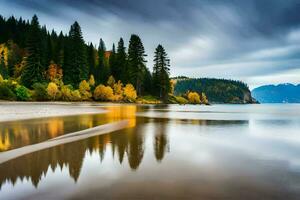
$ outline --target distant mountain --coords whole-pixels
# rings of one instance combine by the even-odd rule
[[[255,99],[252,98],[251,93],[248,87],[245,83],[238,81],[221,79],[207,78],[200,78],[196,79],[184,77],[178,77],[173,79],[176,82],[174,91],[175,95],[182,95],[189,91],[195,91],[201,94],[202,92],[205,93],[208,98],[209,102],[214,103],[232,103],[237,104],[256,103]]]
[[[300,83],[299,85],[295,85],[287,83],[286,84],[272,85],[267,85],[256,88],[252,90],[252,96],[261,103],[300,103]]]

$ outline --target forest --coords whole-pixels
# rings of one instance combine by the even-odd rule
[[[247,85],[240,81],[220,79],[210,78],[203,78],[193,79],[185,77],[177,77],[172,80],[176,81],[175,89],[174,94],[179,95],[185,94],[187,91],[204,92],[207,96],[211,103],[256,103],[255,99],[252,98],[251,93]]]
[[[138,35],[132,34],[130,38],[128,47],[125,47],[123,37],[108,50],[103,39],[100,38],[98,47],[92,43],[87,44],[84,40],[81,28],[78,22],[74,22],[71,26],[68,34],[62,32],[58,33],[54,30],[50,31],[45,26],[41,26],[39,22],[38,18],[35,14],[30,21],[13,17],[5,18],[0,15],[0,99],[5,100],[36,101],[46,101],[50,100],[61,101],[87,101],[91,100],[102,101],[131,102],[153,103],[162,102],[172,102],[177,103],[178,98],[172,95],[173,88],[174,86],[170,80],[170,61],[164,47],[159,44],[155,50],[153,59],[154,63],[152,73],[147,67],[146,53],[141,39]],[[196,103],[200,103],[201,94],[191,94],[191,102]],[[186,98],[183,102],[187,104]]]

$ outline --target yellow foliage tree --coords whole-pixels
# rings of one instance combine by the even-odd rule
[[[113,89],[111,87],[102,85],[100,85],[96,87],[94,91],[94,98],[95,100],[108,101],[114,100],[114,98]]]
[[[80,101],[81,99],[80,91],[79,90],[75,90],[70,93],[72,94],[71,97],[72,97],[71,100],[74,101]]]
[[[89,85],[93,87],[94,85],[95,87],[95,80],[93,75],[91,75],[89,81]]]
[[[171,79],[170,82],[170,93],[173,94],[174,94],[174,90],[176,82],[176,81]]]
[[[0,83],[3,82],[4,79],[3,78],[1,74],[0,75]]]
[[[49,96],[52,100],[55,100],[58,93],[59,92],[58,87],[55,83],[51,82],[48,84],[47,91],[47,92]]]
[[[206,93],[202,93],[201,96],[201,101],[202,103],[207,105],[209,103],[206,95],[204,94]]]
[[[123,91],[125,92],[123,92],[124,96],[124,99],[129,102],[135,102],[137,97],[137,94],[135,89],[133,85],[132,84],[128,84],[124,87]]]
[[[50,81],[54,82],[55,79],[61,80],[63,75],[63,72],[60,66],[56,64],[52,61],[51,62],[48,68],[47,72],[47,76]]]
[[[111,75],[108,79],[107,84],[109,86],[112,88],[114,87],[115,81],[114,77],[112,76]]]
[[[201,103],[199,94],[196,92],[189,92],[187,96],[188,97],[188,101],[193,104],[200,104]]]
[[[123,93],[123,85],[121,81],[119,80],[118,82],[114,84],[113,88],[115,96],[116,95],[122,95]]]
[[[1,59],[3,59],[5,65],[7,66],[8,62],[8,56],[9,52],[8,48],[5,43],[1,44],[0,45],[0,53]]]
[[[61,88],[61,96],[62,100],[67,101],[71,101],[72,99],[72,91],[69,85],[63,85]]]
[[[79,86],[79,90],[82,100],[89,100],[92,96],[90,89],[90,87],[89,83],[85,80],[84,80],[80,82]]]

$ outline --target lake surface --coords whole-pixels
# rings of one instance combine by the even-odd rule
[[[48,148],[13,158],[0,164],[0,199],[185,199],[299,199],[300,193],[300,104],[275,104],[273,105],[224,105],[202,106],[181,106],[177,105],[159,106],[111,105],[101,106],[108,113],[23,120],[0,123],[0,159],[5,153],[31,146],[78,131],[122,120],[127,120],[127,126],[120,130]]]

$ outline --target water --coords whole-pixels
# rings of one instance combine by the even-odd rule
[[[298,199],[300,191],[300,105],[275,104],[277,105],[225,105],[203,106],[141,106],[127,105],[103,106],[109,113],[96,115],[87,115],[67,117],[57,117],[0,123],[0,155],[13,150],[40,143],[56,137],[76,131],[122,120],[127,119],[129,123],[124,129],[48,148],[15,158],[0,164],[0,199]]]

